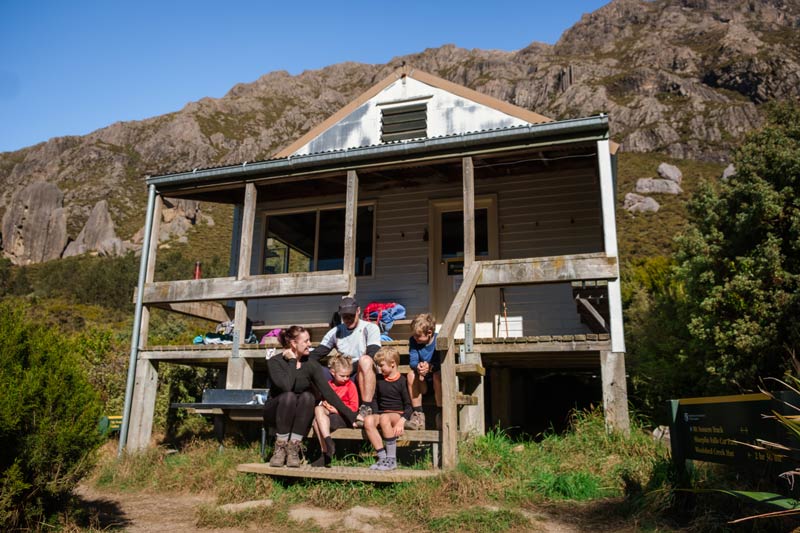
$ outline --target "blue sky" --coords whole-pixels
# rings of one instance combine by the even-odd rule
[[[450,43],[465,48],[517,50],[534,41],[552,43],[583,14],[606,4],[608,0],[513,1],[501,0],[474,2],[443,0],[384,2],[307,0],[303,2],[174,0],[102,1],[0,0],[0,152],[14,150],[63,135],[83,135],[117,121],[144,119],[177,110],[205,96],[222,97],[235,83],[250,82],[274,70],[286,70],[293,74],[341,62],[385,63],[395,57]]]

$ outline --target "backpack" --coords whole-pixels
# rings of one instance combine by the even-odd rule
[[[378,324],[382,331],[390,331],[394,321],[400,319],[404,319],[406,315],[405,308],[400,304],[392,302],[387,303],[371,302],[364,309],[363,314],[365,320],[375,322]]]

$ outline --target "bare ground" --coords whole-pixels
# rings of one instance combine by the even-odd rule
[[[93,529],[126,531],[133,533],[190,532],[236,533],[250,531],[266,531],[255,523],[250,528],[237,527],[208,529],[197,527],[197,511],[202,506],[212,506],[216,503],[213,495],[162,493],[138,493],[102,491],[84,484],[75,491],[92,517],[91,524]],[[608,505],[613,506],[613,501],[583,505],[572,503],[568,506],[547,506],[535,511],[519,510],[529,519],[529,526],[523,530],[549,533],[577,533],[587,531],[618,532],[634,532],[639,530],[638,525],[609,516]],[[381,531],[375,527],[386,522],[386,510],[366,507],[355,507],[346,511],[331,511],[307,505],[298,505],[289,510],[289,515],[292,520],[300,523],[305,522],[328,531]],[[270,502],[253,502],[254,506]]]

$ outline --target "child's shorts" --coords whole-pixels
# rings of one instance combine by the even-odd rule
[[[338,413],[329,413],[330,426],[330,430],[334,431],[338,429],[349,427],[345,421],[342,416]]]

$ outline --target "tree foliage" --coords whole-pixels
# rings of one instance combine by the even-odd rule
[[[711,390],[749,389],[755,386],[760,375],[780,375],[787,369],[800,335],[797,319],[800,308],[800,135],[800,105],[783,103],[772,108],[767,125],[750,136],[735,156],[736,174],[716,187],[706,186],[690,202],[690,228],[678,241],[676,276],[685,284],[687,326],[692,342],[689,348],[691,355],[702,360],[706,383]]]
[[[25,323],[23,311],[9,301],[0,302],[0,388],[0,467],[2,474],[0,481],[0,522],[10,529],[26,527],[38,529],[38,524],[47,521],[63,505],[73,488],[90,467],[93,453],[103,440],[97,429],[101,408],[97,394],[87,380],[80,362],[74,354],[79,350],[70,341],[51,331]]]
[[[736,175],[724,181],[703,185],[689,203],[689,226],[677,240],[677,251],[672,258],[651,258],[632,265],[625,274],[624,294],[627,333],[632,366],[633,396],[640,409],[654,415],[664,400],[675,397],[740,392],[756,389],[761,376],[780,376],[790,367],[800,335],[797,319],[800,314],[800,105],[784,104],[772,108],[766,127],[750,135],[734,156]]]

